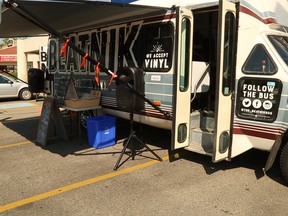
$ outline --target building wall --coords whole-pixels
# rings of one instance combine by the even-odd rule
[[[40,64],[39,51],[41,46],[47,46],[48,42],[48,36],[45,36],[41,37],[33,37],[22,39],[17,39],[17,72],[18,78],[27,82],[28,80],[28,69],[31,67],[36,68],[40,68]]]

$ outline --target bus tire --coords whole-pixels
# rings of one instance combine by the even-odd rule
[[[282,174],[287,182],[288,182],[288,144],[287,142],[281,151],[280,160],[280,166]]]

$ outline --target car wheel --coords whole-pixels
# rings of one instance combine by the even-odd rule
[[[19,94],[19,98],[23,100],[28,100],[32,99],[32,92],[27,88],[25,88],[21,90]]]

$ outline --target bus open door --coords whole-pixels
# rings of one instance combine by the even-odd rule
[[[176,50],[177,50],[176,57],[176,76],[174,92],[175,99],[174,100],[174,105],[172,129],[172,150],[173,150],[185,147],[189,145],[190,121],[190,107],[191,83],[190,78],[192,70],[192,44],[193,22],[193,18],[191,10],[188,10],[184,8],[178,7],[177,9],[176,7],[177,17]]]
[[[218,31],[217,54],[216,96],[215,119],[214,137],[213,156],[212,160],[215,162],[226,159],[229,159],[229,153],[231,149],[232,137],[231,131],[232,131],[233,106],[234,94],[235,72],[236,44],[237,33],[236,28],[236,7],[235,3],[228,2],[227,0],[220,1],[218,19]]]

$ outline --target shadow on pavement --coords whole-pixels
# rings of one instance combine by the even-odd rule
[[[64,157],[71,154],[75,155],[100,154],[120,154],[123,146],[123,141],[128,137],[130,132],[130,128],[129,121],[122,119],[117,119],[116,124],[116,143],[122,142],[121,143],[118,148],[111,152],[106,152],[102,150],[96,151],[88,145],[87,131],[84,129],[81,131],[82,135],[82,144],[79,143],[78,132],[78,126],[77,119],[72,119],[72,121],[67,117],[63,117],[63,122],[68,135],[69,140],[64,140],[58,137],[57,138],[57,133],[56,128],[52,123],[49,127],[47,138],[47,142],[45,146],[42,145],[36,142],[37,133],[39,121],[39,117],[35,117],[31,118],[24,118],[17,120],[2,120],[1,123],[12,131],[17,133],[20,136],[34,143],[43,149],[52,153],[60,155]],[[166,130],[163,130],[143,125],[141,126],[136,124],[135,129],[136,133],[142,141],[159,149],[167,149],[170,144],[170,132]],[[80,154],[78,154],[79,151],[83,152]]]
[[[39,121],[39,117],[35,117],[33,118],[26,118],[28,119],[23,118],[18,120],[9,121],[8,119],[0,122],[7,128],[16,133],[23,138],[32,142],[43,149],[62,156],[63,157],[78,151],[90,148],[84,141],[82,145],[79,145],[78,133],[78,129],[74,123],[70,124],[70,122],[67,118],[63,120],[69,139],[70,140],[64,140],[58,137],[57,138],[57,133],[56,128],[52,124],[49,128],[47,135],[47,142],[45,146],[44,146],[36,142]],[[81,133],[83,134],[83,141],[85,138],[85,133]]]
[[[171,141],[171,135],[170,131],[160,129],[145,125],[138,125],[136,123],[134,128],[138,138],[146,144],[149,145],[152,150],[156,152],[162,150],[168,149]],[[117,119],[116,126],[116,144],[112,148],[94,149],[95,148],[85,150],[78,153],[73,154],[79,156],[96,155],[102,155],[109,154],[113,155],[116,154],[120,154],[130,134],[130,128],[129,121],[122,119]],[[145,158],[155,159],[153,155],[149,156],[149,150],[137,142],[133,144],[137,152],[138,152],[137,157],[139,156]],[[130,146],[128,146],[127,151],[129,154],[130,150]],[[148,155],[141,155],[147,151]]]
[[[73,121],[72,125],[68,125],[71,123],[67,118],[63,121],[69,135],[69,140],[66,141],[56,137],[55,127],[49,127],[47,145],[45,146],[40,145],[35,142],[37,135],[37,130],[39,121],[39,117],[31,118],[10,121],[8,120],[1,120],[1,123],[6,127],[45,150],[55,154],[61,155],[63,157],[73,154],[78,156],[108,154],[120,154],[123,147],[123,141],[130,135],[130,128],[129,121],[121,119],[117,119],[116,126],[116,135],[117,149],[105,149],[100,150],[92,148],[88,144],[86,131],[82,131],[82,145],[79,144],[78,135],[77,121]],[[240,167],[244,167],[251,170],[254,170],[256,179],[259,179],[266,175],[280,184],[287,186],[287,184],[282,176],[277,157],[272,168],[264,174],[263,170],[269,153],[253,149],[234,158],[233,158],[231,162],[225,161],[214,163],[211,161],[211,157],[183,150],[181,153],[181,158],[193,162],[197,163],[202,165],[208,175],[211,175],[217,171],[233,169]],[[153,151],[164,150],[169,150],[171,143],[171,132],[168,130],[161,129],[145,125],[135,124],[135,130],[138,136],[143,142],[152,146]]]
[[[206,173],[210,175],[219,171],[223,171],[243,167],[254,171],[255,177],[257,180],[265,176],[265,175],[272,179],[276,182],[287,187],[287,183],[281,173],[278,161],[276,159],[272,168],[265,173],[264,170],[265,164],[269,154],[270,153],[252,149],[234,158],[230,161],[223,161],[216,163],[212,163],[211,157],[191,152],[185,151],[182,152],[182,159],[188,160],[202,165]]]
[[[5,119],[2,119],[1,122],[4,126],[15,132],[26,139],[33,142],[35,139],[37,134],[37,130],[39,119],[38,117],[34,117],[36,118],[21,119],[17,120],[9,121],[9,118]]]

